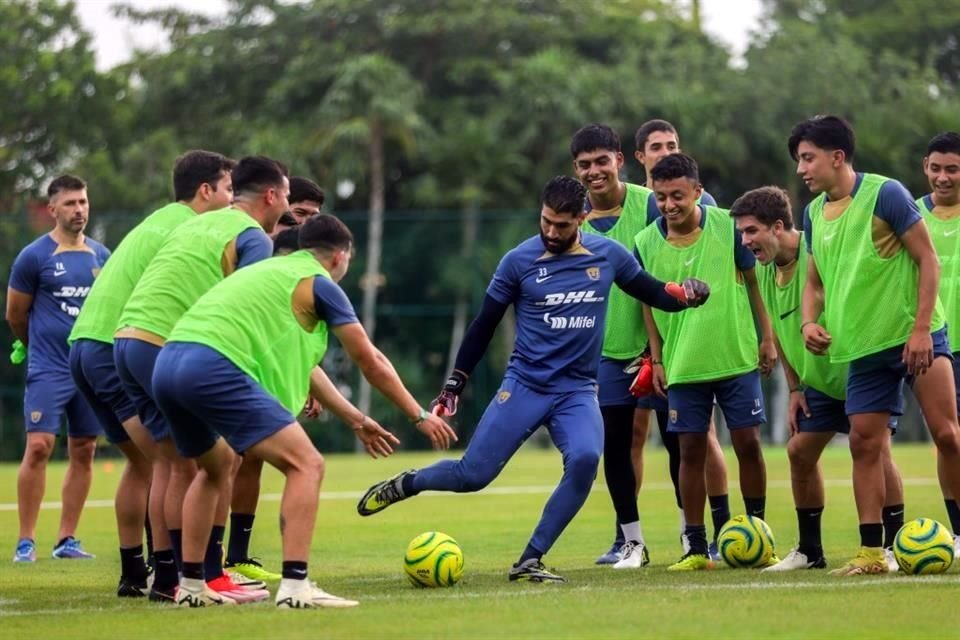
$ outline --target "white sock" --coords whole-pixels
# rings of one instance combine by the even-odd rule
[[[286,591],[298,591],[303,588],[306,582],[306,578],[302,579],[292,579],[282,578],[280,586],[280,589]]]
[[[182,577],[180,580],[180,587],[191,592],[198,593],[203,591],[205,584],[202,579],[194,579]]]
[[[686,523],[685,517],[684,513],[682,509],[679,509],[680,522],[680,526],[681,534],[685,533]]]
[[[621,528],[624,534],[624,540],[632,542],[636,542],[645,545],[639,520],[631,523],[621,524]]]

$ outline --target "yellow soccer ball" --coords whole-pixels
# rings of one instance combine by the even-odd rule
[[[721,528],[717,542],[720,555],[728,565],[734,568],[752,568],[766,566],[774,555],[775,549],[774,537],[771,529],[764,521],[759,518],[747,515],[740,515],[731,519]]]
[[[441,532],[426,532],[417,536],[409,543],[404,558],[404,570],[410,582],[416,587],[449,587],[457,583],[462,577],[464,560],[461,548],[453,538]]]
[[[919,518],[907,523],[898,531],[893,544],[894,554],[901,570],[908,574],[938,574],[947,571],[954,561],[953,536],[947,527],[935,520],[924,518]]]

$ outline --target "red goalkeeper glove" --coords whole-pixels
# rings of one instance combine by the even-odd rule
[[[465,387],[467,376],[458,370],[454,370],[450,375],[443,387],[439,395],[431,402],[430,407],[431,412],[439,417],[456,415],[459,397]]]
[[[706,302],[710,294],[710,289],[707,283],[697,279],[689,278],[678,284],[672,282],[668,282],[665,287],[665,291],[684,305],[691,307],[695,307],[700,306]]]
[[[635,397],[642,397],[650,395],[654,392],[653,385],[653,371],[651,357],[640,356],[624,369],[625,373],[630,373],[637,372],[630,386],[631,395]]]

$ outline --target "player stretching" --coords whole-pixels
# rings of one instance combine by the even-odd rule
[[[851,422],[850,447],[853,460],[853,483],[860,524],[861,548],[857,556],[835,572],[838,576],[888,572],[882,548],[882,513],[885,491],[882,451],[889,442],[888,419],[901,413],[903,378],[910,379],[931,433],[945,462],[948,484],[954,495],[960,495],[960,427],[957,422],[956,392],[942,308],[938,300],[939,262],[914,200],[899,182],[881,176],[856,172],[852,165],[856,143],[852,128],[837,116],[822,116],[798,123],[789,136],[788,150],[797,163],[797,172],[811,191],[818,194],[804,212],[805,243],[808,253],[808,273],[802,300],[802,334],[807,348],[816,355],[829,356],[831,363],[849,363],[846,410]],[[822,314],[829,331],[818,322]]]
[[[53,557],[63,559],[93,558],[74,536],[91,483],[96,436],[102,431],[97,418],[70,377],[67,338],[95,278],[111,253],[104,246],[83,234],[89,218],[89,204],[85,182],[76,177],[65,174],[53,180],[47,189],[49,211],[56,223],[54,229],[25,247],[18,255],[12,267],[7,294],[6,318],[14,336],[27,346],[28,364],[24,402],[27,443],[17,479],[19,535],[13,562],[34,562],[36,558],[35,530],[46,482],[46,467],[65,416],[67,423],[69,461],[62,488],[62,512]]]
[[[343,223],[330,215],[312,216],[300,230],[300,251],[243,270],[212,288],[180,319],[157,359],[153,385],[157,400],[170,421],[177,447],[184,455],[196,459],[200,469],[188,491],[184,505],[183,575],[177,595],[178,605],[192,607],[231,603],[205,585],[203,560],[218,498],[230,481],[233,450],[258,456],[279,469],[287,477],[281,504],[281,531],[283,543],[283,578],[275,599],[278,608],[349,607],[359,603],[328,594],[308,580],[308,560],[325,462],[293,415],[303,407],[315,368],[326,350],[328,331],[332,331],[371,384],[397,405],[438,448],[446,448],[457,436],[442,420],[424,411],[406,389],[390,363],[372,346],[347,297],[336,283],[347,273],[352,249],[352,235]],[[390,455],[395,437],[350,406],[355,415],[350,420],[371,456]],[[313,385],[314,392],[333,411],[347,417],[330,395]]]
[[[803,245],[803,234],[795,228],[788,196],[781,188],[763,187],[747,192],[736,200],[730,209],[745,246],[752,251],[762,266],[757,269],[757,278],[766,309],[774,327],[785,375],[790,389],[788,415],[791,436],[787,447],[799,532],[799,544],[778,563],[765,569],[773,572],[827,567],[821,542],[821,519],[825,504],[823,480],[819,464],[820,455],[836,433],[849,433],[849,422],[845,410],[847,365],[831,364],[827,358],[817,357],[805,349],[800,330],[800,311],[802,292],[807,276],[807,255]],[[890,547],[897,532],[903,524],[904,502],[900,473],[891,458],[889,442],[882,452],[887,493],[883,513],[884,531],[888,565],[895,571],[897,564]]]
[[[372,515],[396,502],[428,490],[471,492],[487,487],[522,444],[543,424],[563,456],[564,472],[560,483],[547,503],[541,519],[520,559],[509,572],[509,579],[537,582],[565,580],[545,568],[541,560],[582,506],[594,481],[603,444],[603,425],[595,386],[602,345],[607,303],[614,282],[625,292],[666,311],[677,311],[704,303],[710,290],[702,281],[685,281],[682,302],[668,294],[664,284],[645,273],[622,245],[595,235],[581,235],[580,228],[585,219],[585,188],[575,179],[560,176],[548,182],[541,196],[540,232],[508,253],[502,260],[488,288],[481,311],[470,326],[457,355],[455,368],[436,401],[438,410],[452,416],[469,375],[480,360],[508,306],[514,305],[517,318],[517,339],[501,388],[488,406],[461,460],[445,460],[418,471],[406,471],[370,487],[357,506],[361,515]]]
[[[950,330],[950,348],[953,353],[953,368],[955,383],[960,391],[960,234],[960,155],[960,134],[952,131],[936,135],[929,143],[923,165],[932,192],[917,201],[941,264],[941,273],[939,294]],[[938,475],[955,541],[955,556],[960,560],[960,511],[955,494],[951,492],[945,468],[943,456],[938,454]]]
[[[645,310],[654,368],[654,388],[669,401],[669,431],[679,434],[681,458],[680,477],[681,498],[690,550],[669,570],[698,570],[712,567],[704,522],[705,489],[704,478],[709,426],[715,400],[723,410],[740,467],[740,484],[747,513],[763,518],[765,509],[766,475],[758,428],[765,420],[759,370],[767,375],[777,359],[771,326],[763,308],[754,272],[755,257],[741,245],[735,226],[725,210],[696,204],[701,191],[697,164],[691,157],[677,153],[661,159],[652,171],[653,187],[663,217],[636,236],[636,249],[642,265],[656,277],[670,279],[693,276],[710,276],[714,292],[709,306],[698,313],[679,316]],[[763,336],[758,352],[756,326]]]
[[[136,408],[122,387],[113,356],[113,342],[123,308],[138,281],[166,238],[175,228],[202,213],[228,206],[233,196],[230,172],[234,162],[217,153],[197,150],[186,152],[176,160],[173,170],[174,201],[152,213],[126,235],[97,279],[71,333],[70,365],[74,381],[99,417],[108,440],[119,448],[128,461],[117,488],[115,504],[120,547],[121,573],[118,596],[137,597],[146,593],[146,567],[143,560],[142,529],[148,500],[156,570],[153,586],[156,594],[170,591],[177,583],[176,566],[163,512],[163,503],[168,483],[168,468],[158,464],[154,474],[154,462],[158,457],[154,441],[138,416]]]

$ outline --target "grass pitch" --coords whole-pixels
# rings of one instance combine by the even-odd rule
[[[94,485],[78,534],[96,561],[57,561],[50,558],[59,512],[54,504],[42,509],[37,536],[39,561],[33,565],[11,564],[16,535],[16,465],[0,465],[0,579],[0,638],[240,638],[503,638],[507,637],[846,638],[956,637],[959,622],[960,572],[955,565],[946,576],[836,578],[816,570],[772,576],[749,570],[720,569],[698,573],[668,574],[664,568],[679,557],[679,523],[663,451],[649,451],[639,507],[653,564],[643,570],[615,571],[592,563],[610,544],[613,533],[613,511],[601,478],[582,511],[544,561],[569,579],[566,585],[508,584],[505,573],[523,548],[562,469],[558,452],[529,447],[519,453],[490,488],[476,495],[424,494],[367,519],[355,514],[356,497],[372,483],[405,468],[419,467],[439,458],[436,454],[398,454],[381,462],[355,456],[330,456],[310,566],[311,577],[329,592],[361,600],[361,607],[349,610],[277,611],[271,602],[223,609],[183,611],[167,606],[115,598],[119,562],[111,500],[121,465],[115,461],[97,461]],[[457,539],[465,553],[464,581],[450,589],[420,590],[408,585],[400,564],[408,540],[426,530],[442,530]],[[824,544],[831,567],[854,555],[858,542],[847,449],[840,444],[825,451],[823,465],[827,486],[827,509],[824,516]],[[928,445],[894,447],[904,479],[908,519],[925,516],[947,521],[936,478],[934,453]],[[773,448],[766,451],[769,480],[767,516],[782,556],[796,543],[796,529],[785,450]],[[276,525],[283,477],[268,469],[251,549],[273,571],[280,567],[280,543]],[[732,512],[742,512],[735,457],[728,451]],[[57,501],[64,465],[50,466],[46,500]]]

